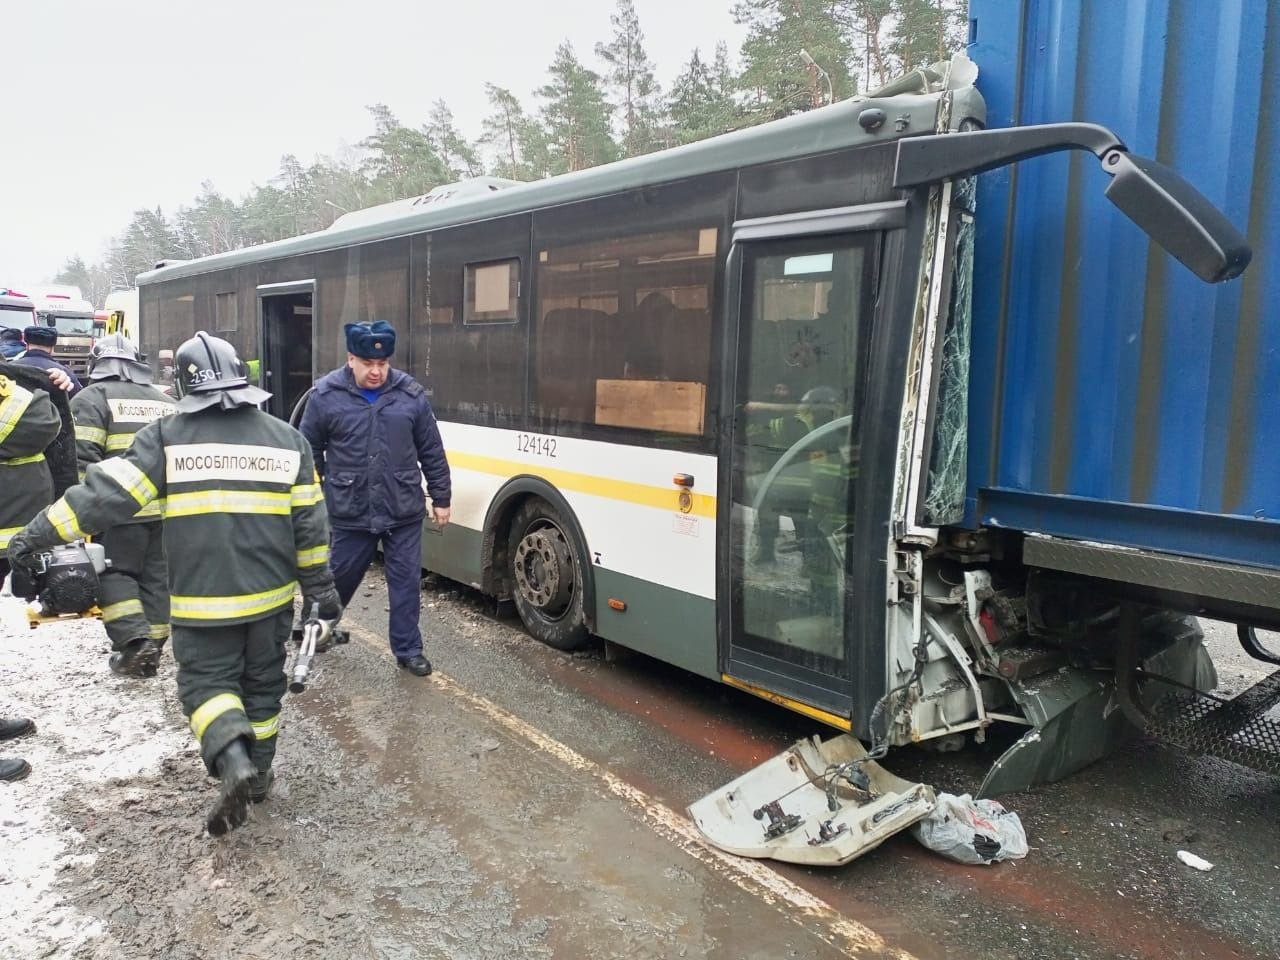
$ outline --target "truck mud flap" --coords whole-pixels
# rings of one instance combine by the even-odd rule
[[[1037,784],[1057,781],[1108,755],[1120,742],[1138,732],[1124,715],[1112,674],[1068,666],[1019,681],[1008,681],[1009,689],[1033,728],[1001,755],[987,774],[977,795],[982,799],[1026,790]],[[1216,673],[1198,631],[1193,635],[1182,636],[1143,661],[1144,670],[1201,690],[1216,687]],[[1152,683],[1146,695],[1154,700],[1168,691],[1164,685]]]
[[[745,857],[764,858],[814,866],[838,866],[852,861],[931,813],[936,803],[932,788],[897,777],[867,758],[867,752],[856,738],[846,734],[821,742],[818,737],[797,742],[791,748],[689,806],[688,812],[705,838],[719,849]]]

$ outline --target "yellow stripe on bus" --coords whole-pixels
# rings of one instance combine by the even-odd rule
[[[513,461],[461,452],[451,448],[448,453],[449,466],[504,477],[531,475],[543,479],[562,491],[566,490],[673,512],[680,512],[679,503],[680,488],[674,486],[667,488],[608,478],[543,466],[539,464]],[[715,518],[716,498],[710,495],[693,493],[690,515]]]
[[[728,675],[722,673],[722,679],[725,683],[786,708],[836,728],[847,731],[851,730],[851,721],[847,718],[842,717]]]

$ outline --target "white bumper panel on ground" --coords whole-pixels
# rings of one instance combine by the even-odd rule
[[[688,812],[703,835],[718,848],[743,856],[822,866],[837,866],[850,862],[931,813],[936,803],[932,788],[898,778],[867,757],[860,741],[848,734],[822,742],[816,737],[799,741],[787,750],[689,806]],[[829,808],[827,779],[835,778],[836,811]],[[842,775],[846,771],[864,786],[857,787]]]

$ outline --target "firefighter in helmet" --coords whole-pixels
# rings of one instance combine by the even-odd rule
[[[315,602],[323,619],[337,620],[342,610],[329,565],[329,525],[308,442],[294,429],[257,408],[270,395],[247,382],[245,367],[231,344],[201,331],[180,346],[175,355],[177,411],[143,427],[122,455],[88,466],[84,481],[33,520],[10,543],[10,559],[28,564],[34,551],[112,526],[158,499],[163,502],[163,539],[168,562],[173,648],[178,667],[178,693],[208,772],[221,780],[218,797],[205,818],[209,833],[218,836],[246,822],[249,802],[264,800],[271,786],[281,701],[286,685],[283,669],[295,592],[300,586],[306,610]]]
[[[53,452],[64,427],[62,412],[53,398],[60,390],[51,389],[43,371],[0,360],[0,481],[6,493],[0,499],[0,585],[8,575],[10,564],[8,555],[11,539],[28,520],[53,500],[58,478],[53,469]],[[0,742],[24,736],[34,730],[33,721],[24,718],[0,717]],[[30,766],[23,758],[0,756],[0,781],[18,780],[29,774]]]
[[[104,532],[99,539],[112,565],[101,578],[102,618],[113,649],[109,662],[111,670],[123,676],[154,677],[162,649],[170,634],[168,586],[164,551],[161,539],[160,503],[154,500],[128,520]],[[136,433],[149,423],[173,412],[173,400],[152,385],[151,368],[143,361],[135,345],[119,333],[96,340],[91,350],[88,369],[90,384],[73,398],[71,406],[75,421],[76,453],[81,478],[88,466],[120,455],[129,447]]]

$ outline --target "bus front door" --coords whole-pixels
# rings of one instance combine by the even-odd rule
[[[846,625],[851,543],[858,464],[863,362],[873,309],[871,288],[877,248],[873,232],[753,240],[736,245],[729,302],[737,307],[733,417],[728,481],[729,503],[722,514],[722,584],[729,599],[727,620],[722,622],[722,670],[728,682],[847,729],[852,707],[851,659]]]

